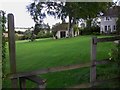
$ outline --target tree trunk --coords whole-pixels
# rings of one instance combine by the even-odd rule
[[[72,24],[71,20],[72,22],[72,17],[69,16],[69,20],[68,29],[68,37],[72,37]]]
[[[87,27],[90,31],[92,19],[90,17],[87,21]]]
[[[78,24],[76,22],[76,18],[73,18],[72,27],[74,27],[74,25]],[[74,31],[74,30],[73,28],[73,35],[71,36],[75,36],[75,33],[78,31]]]

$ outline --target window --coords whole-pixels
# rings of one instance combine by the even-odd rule
[[[111,28],[109,24],[108,29],[109,31]]]
[[[109,24],[108,29],[109,34],[111,31],[111,26]]]
[[[111,29],[109,24],[108,29]]]
[[[113,29],[116,30],[116,26],[114,24]]]
[[[109,21],[109,17],[106,17],[106,21]]]
[[[107,26],[105,26],[105,31],[107,31]]]

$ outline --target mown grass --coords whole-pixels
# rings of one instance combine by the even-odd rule
[[[17,72],[23,72],[30,71],[38,69],[51,67],[60,66],[70,65],[72,64],[85,63],[90,62],[90,60],[91,36],[81,36],[77,37],[71,38],[52,40],[54,39],[41,40],[38,40],[34,42],[16,42],[16,50],[17,68]],[[83,69],[78,69],[66,71],[51,73],[45,74],[40,76],[46,79],[47,79],[47,87],[49,88],[68,87],[78,84],[86,82],[89,82],[89,78],[90,68],[81,68]],[[108,55],[108,54],[110,51],[110,49],[114,47],[112,42],[111,44],[110,42],[108,43],[102,43],[98,44],[97,49],[97,59],[99,60],[110,57]],[[112,63],[111,65],[101,66],[100,65],[97,69],[97,74],[98,78],[104,78],[114,76],[116,75],[113,67],[113,71],[111,66],[115,67],[113,65]],[[6,88],[6,87],[10,87],[10,82],[7,78],[3,83],[3,87]],[[27,86],[31,88],[37,86],[35,85],[31,82],[27,82]],[[9,74],[9,60],[7,63],[7,71]],[[7,52],[7,61],[8,59],[8,50]],[[114,73],[111,74],[112,71]]]

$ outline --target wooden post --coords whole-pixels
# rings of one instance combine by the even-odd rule
[[[8,14],[8,30],[9,44],[9,50],[10,64],[10,69],[11,73],[14,73],[15,75],[16,71],[16,57],[15,44],[15,37],[14,24],[14,18],[13,14]],[[13,79],[11,79],[12,83],[12,88],[17,88],[17,83],[18,85],[17,80],[17,78]]]
[[[2,89],[2,22],[1,19],[2,21],[1,16],[1,10],[0,12],[0,90]]]
[[[91,87],[95,86],[94,85],[95,80],[96,82],[96,53],[97,41],[97,37],[92,37],[91,48],[91,62],[90,75],[90,79]]]
[[[47,86],[43,85],[38,85],[39,90],[45,90],[45,87]]]
[[[20,88],[20,90],[26,90],[26,79],[24,78],[19,78]]]

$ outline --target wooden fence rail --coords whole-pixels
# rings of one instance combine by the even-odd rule
[[[85,63],[87,64],[78,64],[65,66],[55,67],[43,69],[38,70],[29,72],[26,72],[13,74],[9,77],[12,79],[13,78],[17,78],[22,77],[35,75],[44,74],[52,72],[56,72],[69,70],[81,68],[85,67],[89,67],[90,65],[90,63]]]
[[[109,42],[113,41],[120,40],[120,36],[115,36],[113,37],[100,38],[97,38],[97,43],[100,42]]]
[[[38,86],[40,89],[41,87],[41,85],[45,83],[45,81],[39,77],[38,77],[35,75],[50,73],[50,72],[54,72],[70,70],[86,67],[90,67],[90,83],[86,84],[87,85],[83,84],[76,86],[77,87],[92,87],[98,84],[99,84],[96,78],[96,67],[97,65],[106,64],[112,61],[109,60],[107,59],[101,61],[97,61],[96,57],[97,49],[97,43],[102,42],[108,42],[118,40],[120,40],[120,36],[111,37],[107,38],[101,38],[93,37],[91,41],[91,62],[89,63],[81,64],[71,65],[56,67],[49,68],[45,69],[35,70],[30,72],[26,72],[18,73],[16,71],[16,60],[15,43],[15,39],[14,22],[14,18],[13,14],[8,14],[8,31],[9,41],[9,45],[10,61],[10,68],[12,75],[11,73],[10,78],[12,82],[12,88],[18,88],[18,78],[19,80],[20,88],[23,90],[25,90],[26,86],[26,80],[29,80],[39,85]]]
[[[76,69],[80,68],[89,67],[91,66],[91,63],[87,63],[83,64],[78,64],[72,65],[62,66],[49,68],[41,69],[33,71],[28,72],[24,72],[13,74],[12,74],[9,76],[11,79],[16,78],[29,76],[43,74],[54,72],[58,72],[63,71]],[[104,60],[97,61],[96,60],[95,65],[98,65],[105,64],[113,62],[108,59],[104,59]]]

